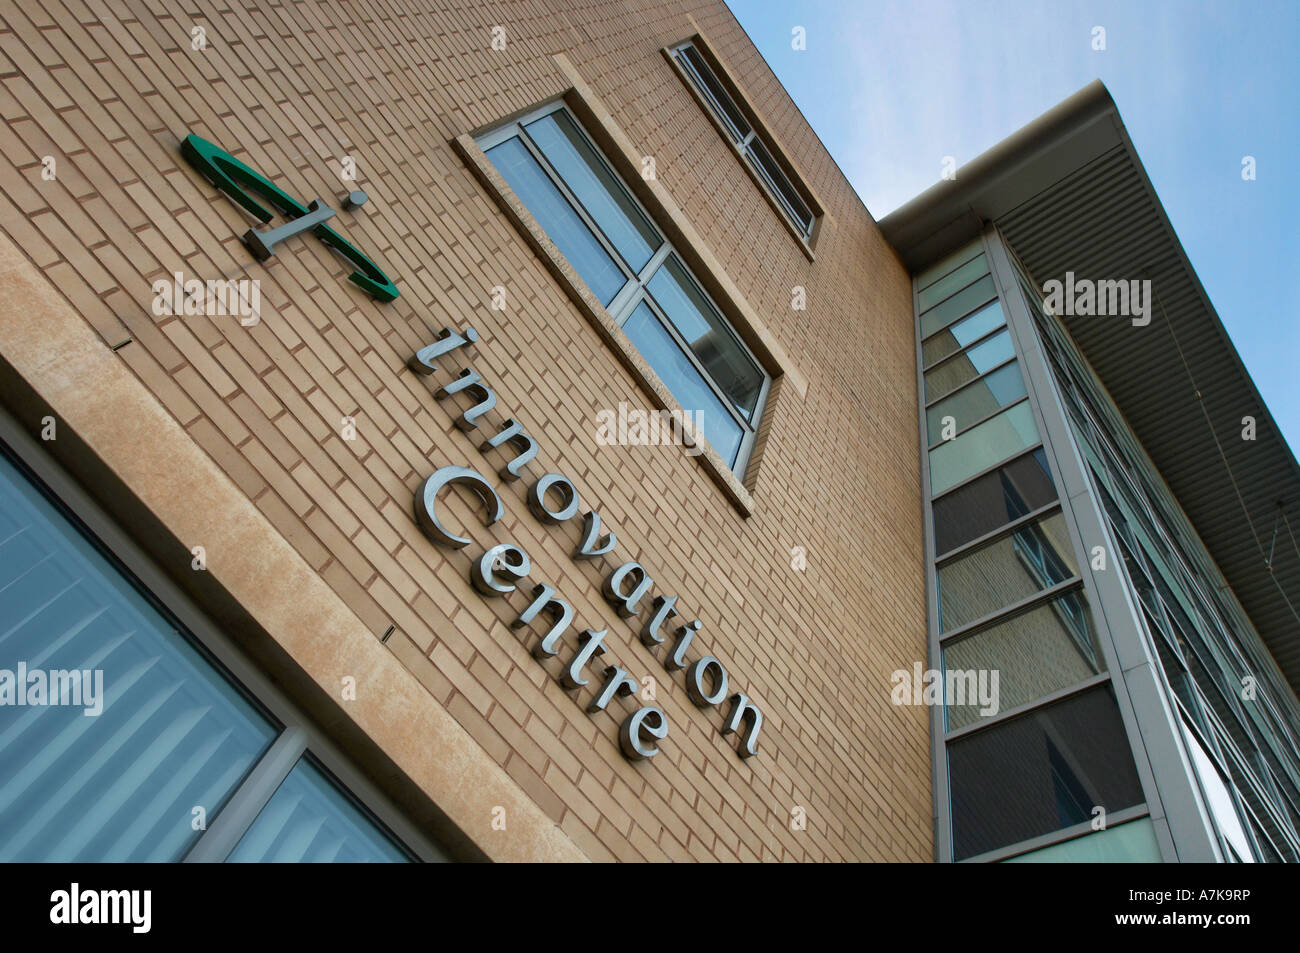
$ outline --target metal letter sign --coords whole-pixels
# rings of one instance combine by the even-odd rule
[[[259,173],[208,141],[191,133],[182,141],[181,150],[183,157],[218,189],[263,223],[269,223],[275,215],[258,202],[257,197],[271,205],[275,211],[290,221],[265,233],[251,229],[242,239],[260,261],[273,256],[275,244],[309,228],[314,236],[341,255],[356,268],[348,279],[382,303],[394,300],[400,295],[397,287],[371,260],[324,223],[336,212],[318,198],[306,206],[291,197]]]

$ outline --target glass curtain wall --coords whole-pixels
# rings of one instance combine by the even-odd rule
[[[1241,860],[1300,861],[1300,716],[1293,693],[1276,676],[1263,644],[1237,603],[1223,594],[1227,588],[1194,531],[1090,367],[1021,264],[1012,255],[1020,287],[1086,465],[1085,471],[1105,517],[1122,573],[1141,612],[1140,623],[1179,709],[1189,749],[1194,751],[1201,788],[1210,801],[1226,855]]]
[[[1144,796],[1108,674],[1070,533],[982,238],[915,276],[920,352],[920,387],[930,493],[932,545],[929,579],[937,611],[931,621],[945,686],[997,684],[996,704],[948,690],[941,723],[951,859],[975,858],[1159,860],[1160,854],[1149,820],[1141,816]],[[1086,837],[1100,808],[1127,821],[1103,836]]]

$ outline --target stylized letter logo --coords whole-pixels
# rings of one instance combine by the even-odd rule
[[[397,298],[400,292],[377,265],[323,222],[334,215],[334,211],[318,199],[306,206],[291,197],[259,173],[208,141],[191,133],[182,141],[181,150],[183,157],[217,188],[263,223],[269,223],[277,212],[290,222],[268,232],[249,231],[244,237],[245,242],[261,261],[274,254],[274,244],[307,229],[327,246],[340,254],[357,269],[348,279],[377,300],[387,302]],[[261,198],[275,209],[273,214],[256,199]]]

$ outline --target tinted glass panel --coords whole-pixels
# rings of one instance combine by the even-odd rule
[[[985,303],[996,298],[996,293],[993,277],[989,275],[955,294],[921,315],[921,333],[923,338],[927,337],[953,322],[963,317]]]
[[[518,137],[513,137],[485,152],[505,179],[565,258],[602,303],[608,305],[625,283],[625,277],[613,260],[550,178],[528,151]]]
[[[656,301],[667,315],[711,377],[746,419],[751,418],[760,396],[764,378],[762,373],[735,338],[727,324],[696,286],[674,256],[670,256],[647,284]]]
[[[637,306],[624,326],[624,330],[685,410],[691,413],[706,437],[725,462],[734,466],[743,435],[741,427],[723,405],[645,302]]]
[[[1044,451],[1040,448],[938,500],[933,505],[935,550],[938,556],[1057,499]]]
[[[986,257],[982,254],[940,279],[918,294],[918,308],[924,312],[972,283],[989,271]]]
[[[958,729],[1079,683],[1105,669],[1086,600],[1081,592],[1074,592],[943,647],[944,668],[964,672],[999,672],[996,706],[976,702],[974,694],[965,696],[970,704],[948,704],[946,711],[949,731]]]
[[[927,339],[922,344],[924,366],[928,367],[936,362],[965,347],[1006,323],[999,301],[994,301],[985,307]]]
[[[1106,684],[948,743],[954,857],[960,860],[1093,819],[1092,807],[1101,806],[1111,813],[1143,802],[1143,795],[1111,686]]]
[[[1004,330],[926,371],[924,376],[926,401],[932,401],[975,379],[995,367],[1011,359],[1015,354],[1009,331]]]
[[[812,217],[802,199],[763,143],[756,138],[749,143],[747,150],[751,161],[785,208],[800,230],[806,234],[810,230]]]
[[[917,275],[916,284],[918,289],[924,289],[942,277],[948,274],[966,262],[983,253],[982,241],[976,240],[946,257]]]
[[[231,853],[227,862],[346,863],[383,862],[406,862],[409,858],[348,796],[338,789],[326,775],[304,758],[296,764]]]
[[[927,427],[930,444],[938,441],[942,436],[944,416],[953,418],[954,433],[958,433],[1000,409],[1026,396],[1025,386],[1018,364],[1011,363],[966,386],[927,409]]]
[[[1011,533],[942,564],[937,570],[939,593],[941,631],[952,630],[1077,575],[1077,566],[1063,515],[1059,513],[1024,524]]]
[[[1038,442],[1039,438],[1029,404],[1025,401],[930,451],[931,493],[936,495]]]
[[[1092,833],[1010,858],[1004,863],[1160,863],[1162,858],[1151,819],[1144,818]]]
[[[191,828],[192,808],[201,805],[212,819],[279,731],[145,597],[44,498],[8,460],[0,455],[0,669],[6,692],[15,690],[19,665],[26,669],[25,704],[0,704],[0,861],[167,862],[180,860],[202,832]],[[32,677],[39,671],[44,688],[38,703]],[[79,675],[75,695],[70,673]]]
[[[529,124],[526,128],[545,156],[634,272],[639,272],[662,242],[657,233],[601,158],[597,155],[568,114],[561,109]]]
[[[693,82],[712,106],[735,140],[739,142],[750,132],[749,125],[732,99],[698,51],[692,46],[684,46],[675,53]]]

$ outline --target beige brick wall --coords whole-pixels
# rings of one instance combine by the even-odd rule
[[[416,2],[190,4],[64,2],[0,6],[0,219],[3,229],[102,337],[140,381],[368,628],[408,669],[529,797],[592,859],[930,859],[931,811],[927,712],[890,706],[890,673],[926,656],[910,281],[855,195],[723,4],[505,4],[433,11]],[[778,388],[752,490],[754,513],[746,519],[701,465],[677,447],[599,447],[594,438],[599,408],[653,406],[645,387],[612,353],[451,145],[454,138],[564,92],[570,84],[551,57],[561,51],[633,143],[656,160],[659,181],[809,386]],[[403,364],[441,325],[471,323],[484,338],[468,359],[543,444],[538,466],[565,473],[619,535],[619,556],[639,559],[682,608],[705,622],[694,652],[716,655],[765,714],[759,756],[742,761],[718,730],[722,713],[690,705],[680,675],[670,676],[598,595],[613,561],[577,565],[568,558],[578,528],[543,529],[525,510],[521,485],[501,486],[508,516],[489,530],[459,504],[476,545],[458,554],[433,547],[412,521],[411,494],[435,467],[453,463],[494,470],[431,393],[445,378],[417,379]],[[610,655],[637,675],[654,675],[672,729],[658,758],[632,765],[617,751],[622,710],[585,715],[594,684],[571,698],[528,652],[535,636],[508,628],[525,595],[487,603],[466,582],[469,557],[504,539],[528,550],[536,577],[558,585],[584,627],[609,628]],[[371,301],[344,280],[349,268],[314,241],[296,239],[263,266],[238,241],[250,223],[178,156],[178,140],[192,131],[229,150],[303,201],[319,196],[337,206],[339,156],[353,155],[371,204],[332,223],[392,276],[403,296],[389,305]],[[702,29],[827,210],[812,263],[805,257],[659,50]],[[263,321],[245,328],[234,318],[154,317],[151,282],[177,271],[204,278],[260,278]],[[508,287],[507,312],[488,309],[492,286]],[[791,286],[807,287],[808,311],[790,310]],[[791,547],[807,548],[807,570],[790,569]],[[506,27],[507,49],[490,49],[492,25]],[[807,830],[790,830],[790,809],[806,808]],[[341,439],[342,417],[357,419],[356,441]],[[192,27],[205,28],[207,48],[191,50]],[[56,158],[56,180],[42,179],[42,157]]]

